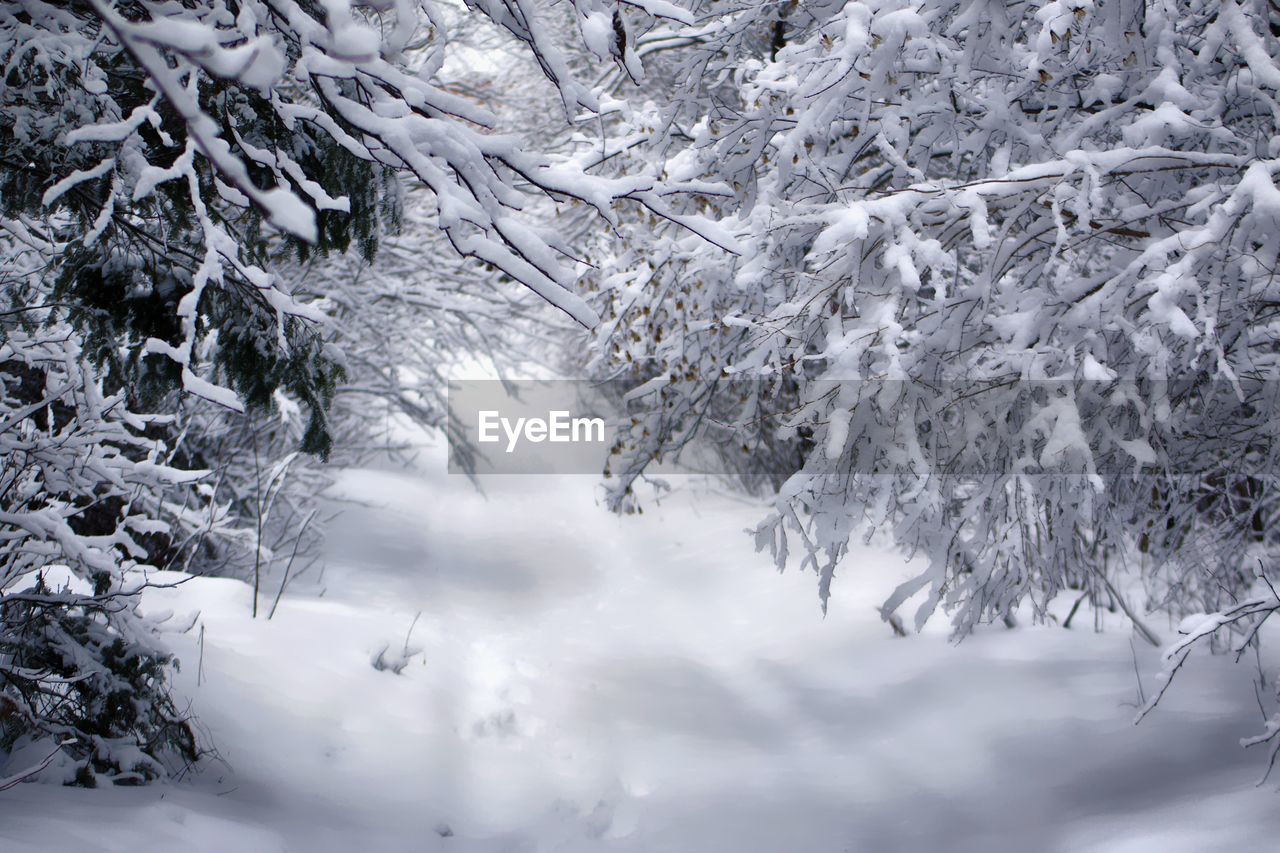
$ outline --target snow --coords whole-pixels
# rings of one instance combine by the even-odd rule
[[[77,185],[86,181],[96,180],[110,173],[115,168],[115,158],[107,158],[91,169],[74,171],[58,181],[47,190],[42,197],[42,204],[48,206]]]
[[[1259,729],[1249,669],[1194,655],[1158,710],[1137,728],[1130,723],[1139,700],[1135,666],[1149,692],[1161,663],[1155,650],[1133,650],[1122,617],[1103,613],[1103,633],[1094,633],[1083,614],[1070,631],[1054,626],[986,629],[954,646],[941,622],[908,639],[895,638],[875,609],[910,569],[901,558],[869,545],[850,554],[823,620],[809,575],[777,572],[742,532],[766,510],[695,479],[675,479],[676,492],[640,516],[614,517],[598,506],[593,477],[487,477],[479,494],[465,477],[447,475],[437,447],[417,463],[343,471],[330,496],[346,508],[332,532],[326,571],[292,581],[273,620],[249,618],[251,587],[231,579],[199,578],[146,593],[144,609],[176,627],[165,637],[182,660],[177,680],[220,758],[177,784],[92,791],[29,783],[0,794],[0,848],[9,853],[212,851],[717,851],[1143,851],[1266,850],[1280,825],[1272,789],[1254,787],[1262,756],[1238,749],[1238,739]],[[404,665],[399,674],[371,665],[379,653]],[[184,576],[162,572],[150,579],[164,584]],[[264,596],[273,596],[280,578],[267,578]]]
[[[1250,20],[1252,16],[1246,15],[1237,3],[1228,1],[1222,4],[1220,20],[1224,21],[1249,68],[1260,83],[1273,89],[1280,89],[1280,73],[1265,44],[1254,30]]]
[[[233,390],[214,384],[194,373],[189,367],[184,366],[182,372],[183,387],[188,392],[234,411],[244,411],[244,407],[238,396]]]
[[[595,11],[580,15],[579,23],[584,43],[593,54],[601,59],[608,59],[611,54],[610,47],[614,38],[612,20],[611,16],[603,11]]]

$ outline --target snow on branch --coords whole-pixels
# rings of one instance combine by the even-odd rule
[[[1095,604],[1113,606],[1126,565],[1141,564],[1150,607],[1180,612],[1217,612],[1253,582],[1241,562],[1269,549],[1280,460],[1272,412],[1280,369],[1274,344],[1280,224],[1276,11],[1264,0],[1098,3],[1076,0],[1014,6],[953,0],[707,5],[694,28],[649,31],[639,39],[651,80],[673,81],[650,105],[628,104],[632,145],[601,150],[601,166],[622,174],[656,160],[665,183],[705,189],[669,200],[671,211],[717,222],[721,254],[645,209],[592,246],[590,282],[601,316],[590,363],[604,377],[672,383],[638,401],[608,465],[611,506],[634,508],[633,484],[655,459],[713,451],[730,471],[776,499],[756,538],[784,567],[795,555],[818,573],[822,600],[852,536],[886,530],[925,567],[887,606],[917,601],[917,621],[947,610],[959,635],[1028,606],[1042,620],[1054,595],[1077,590]]]

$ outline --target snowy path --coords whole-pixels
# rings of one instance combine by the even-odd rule
[[[553,851],[815,851],[1256,851],[1271,850],[1280,830],[1280,793],[1252,787],[1262,758],[1235,745],[1259,726],[1247,668],[1197,665],[1156,715],[1137,729],[1131,723],[1137,687],[1126,628],[1113,616],[1107,633],[1056,628],[992,629],[952,647],[941,624],[911,639],[894,639],[873,609],[904,571],[900,559],[869,549],[845,565],[827,619],[820,618],[811,576],[775,573],[742,532],[760,511],[728,497],[680,492],[639,518],[611,518],[595,505],[591,479],[512,478],[477,496],[465,480],[434,473],[351,471],[338,491],[361,504],[342,516],[322,584],[289,591],[274,621],[248,619],[249,589],[231,580],[200,579],[150,596],[148,607],[202,612],[203,652],[197,631],[171,637],[184,665],[179,680],[225,760],[183,785],[93,792],[30,784],[0,795],[0,850],[9,851]],[[381,649],[395,656],[418,612],[409,645],[418,650],[399,676],[370,665]],[[1150,652],[1138,656],[1147,685],[1156,666]]]

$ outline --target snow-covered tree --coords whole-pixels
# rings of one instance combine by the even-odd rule
[[[574,201],[610,223],[620,199],[663,211],[668,203],[650,176],[600,178],[572,159],[525,146],[450,67],[481,55],[464,41],[481,18],[533,59],[555,101],[554,120],[566,128],[613,108],[567,64],[565,45],[579,44],[598,61],[641,73],[615,8],[597,0],[550,11],[534,0],[471,3],[260,0],[187,2],[3,0],[0,4],[0,199],[4,399],[0,422],[6,440],[1,538],[13,550],[4,570],[5,620],[0,636],[5,728],[1,749],[32,733],[74,736],[91,768],[153,777],[170,747],[189,759],[194,748],[164,695],[164,658],[133,614],[133,590],[146,566],[251,570],[256,582],[268,564],[289,566],[303,542],[315,489],[286,489],[300,449],[327,457],[340,430],[330,415],[335,393],[368,391],[428,423],[441,412],[428,378],[451,341],[472,341],[513,297],[485,295],[483,286],[522,286],[578,325],[595,322],[593,311],[573,291],[579,254],[561,229],[543,224],[548,212]],[[384,267],[374,263],[381,240],[399,227],[407,210],[428,251],[447,250],[448,259],[425,265],[408,243],[389,243]],[[410,318],[463,330],[421,347]],[[41,579],[62,565],[69,571],[68,590],[48,588]],[[138,717],[118,720],[101,705],[128,700]],[[662,0],[641,0],[656,16],[685,14]],[[137,761],[116,760],[129,736],[140,753]],[[405,204],[408,183],[429,197]],[[14,731],[8,705],[23,706]],[[425,287],[428,271],[448,279]],[[417,279],[398,280],[411,263]]]
[[[1064,589],[1129,608],[1115,581],[1126,559],[1142,564],[1152,607],[1212,613],[1253,587],[1275,513],[1275,273],[1280,247],[1279,10],[1267,0],[1062,0],[1007,5],[984,0],[760,2],[756,0],[500,0],[359,2],[343,0],[0,0],[0,201],[4,394],[0,434],[7,442],[2,540],[16,542],[8,584],[64,564],[87,587],[49,613],[94,624],[97,660],[111,635],[150,655],[127,605],[93,610],[92,601],[124,594],[141,566],[235,562],[240,573],[293,563],[316,488],[288,489],[298,447],[324,457],[360,420],[332,407],[337,394],[442,425],[439,374],[477,346],[511,354],[510,331],[531,293],[569,322],[592,327],[592,371],[627,381],[633,418],[607,465],[613,506],[632,506],[634,481],[655,461],[698,443],[777,505],[756,535],[784,566],[793,550],[819,574],[823,601],[851,537],[879,528],[925,559],[923,572],[885,603],[885,615],[919,594],[918,621],[944,606],[961,633],[1030,602],[1037,615]],[[517,93],[499,93],[464,66],[504,65],[496,46],[520,51]],[[19,617],[0,637],[12,677],[21,651]],[[160,697],[141,705],[167,726]],[[40,705],[31,725],[57,718]]]
[[[398,219],[399,175],[410,175],[434,195],[438,226],[455,251],[500,270],[583,324],[595,317],[572,291],[575,252],[559,235],[521,214],[535,196],[582,200],[608,219],[619,197],[659,207],[651,179],[598,178],[518,145],[513,137],[492,132],[498,119],[476,99],[455,93],[440,78],[451,45],[444,6],[432,2],[371,4],[272,2],[161,4],[96,0],[55,5],[15,0],[0,5],[0,49],[8,73],[0,97],[1,186],[8,216],[67,213],[68,243],[58,259],[56,298],[76,304],[75,317],[120,382],[173,384],[232,407],[264,404],[279,387],[311,407],[307,448],[322,451],[329,445],[323,413],[340,369],[310,325],[320,314],[288,293],[271,266],[282,240],[306,254],[356,246],[372,257],[379,236]],[[538,3],[476,3],[468,14],[484,14],[531,51],[560,94],[566,120],[601,110],[598,94],[568,71]],[[613,18],[597,0],[580,0],[572,13],[590,50],[608,60]],[[201,358],[215,369],[206,377]]]
[[[192,731],[167,694],[168,653],[155,640],[153,627],[136,613],[136,592],[147,583],[146,572],[198,531],[217,536],[203,493],[196,483],[204,472],[178,469],[171,464],[171,448],[155,437],[169,419],[132,412],[122,392],[106,393],[74,330],[35,307],[44,322],[35,326],[15,321],[12,311],[0,318],[0,713],[0,753],[37,738],[77,760],[76,782],[92,785],[101,776],[121,784],[156,778],[196,758],[198,750]],[[7,263],[0,276],[12,284],[13,265]]]
[[[632,142],[612,143],[615,169],[658,160],[669,182],[702,185],[678,210],[716,218],[731,251],[715,252],[684,229],[634,218],[598,240],[590,256],[600,312],[594,367],[601,374],[651,384],[608,466],[614,505],[627,506],[633,482],[651,462],[708,433],[729,467],[777,486],[777,512],[759,527],[758,542],[784,564],[793,550],[820,575],[823,601],[851,537],[880,528],[923,559],[924,570],[885,604],[886,615],[918,593],[918,621],[945,606],[961,633],[1030,601],[1037,614],[1064,588],[1127,607],[1113,581],[1128,559],[1147,567],[1151,607],[1214,612],[1254,584],[1253,551],[1264,546],[1277,508],[1274,433],[1276,263],[1280,245],[1279,10],[1265,0],[999,3],[976,0],[825,2],[693,4],[697,27],[656,26],[633,39],[661,96],[631,110]]]

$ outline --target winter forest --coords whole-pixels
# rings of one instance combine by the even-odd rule
[[[1280,2],[1267,0],[0,0],[0,851],[456,851],[1160,853],[1280,850],[1280,642],[1270,621],[1280,596]],[[603,400],[602,440],[571,422],[580,467],[536,469],[563,422],[466,421],[457,382],[475,382],[516,399],[534,382]]]

